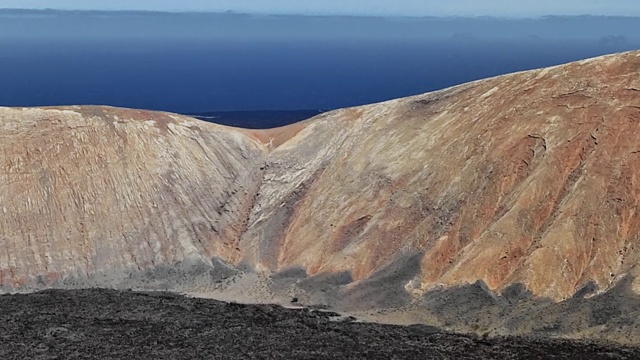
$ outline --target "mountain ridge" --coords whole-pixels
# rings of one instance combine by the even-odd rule
[[[542,19],[560,19],[583,18],[607,18],[616,19],[639,18],[640,16],[628,15],[596,15],[592,14],[558,15],[520,16],[497,16],[481,15],[475,16],[443,15],[439,16],[419,15],[390,15],[362,14],[315,14],[293,13],[267,13],[257,12],[225,11],[217,11],[213,10],[205,11],[181,11],[135,10],[109,10],[69,9],[39,8],[22,8],[12,7],[0,8],[0,12],[20,14],[55,14],[60,13],[65,14],[103,14],[107,13],[141,15],[183,14],[190,15],[194,14],[248,17],[297,17],[320,18],[371,18],[378,19],[383,18],[416,20],[417,19],[489,19],[515,21],[519,20]]]

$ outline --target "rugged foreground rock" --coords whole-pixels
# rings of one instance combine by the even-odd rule
[[[102,107],[0,109],[0,280],[5,291],[94,286],[174,290],[243,301],[281,302],[297,297],[301,303],[366,314],[395,322],[426,322],[452,329],[494,334],[543,332],[548,335],[606,338],[626,342],[640,341],[639,290],[640,238],[640,155],[640,52],[630,52],[479,81],[436,92],[388,102],[330,112],[291,126],[264,131],[235,129],[172,114]]]
[[[630,359],[640,357],[640,349],[582,342],[528,338],[498,338],[490,339],[446,333],[424,325],[408,327],[351,322],[329,313],[305,309],[293,310],[271,305],[243,305],[158,293],[154,294],[107,290],[64,291],[52,290],[33,294],[0,296],[0,356],[4,359],[270,359],[547,359]]]

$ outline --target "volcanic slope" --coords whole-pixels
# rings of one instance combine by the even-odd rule
[[[443,288],[468,289],[499,302],[515,288],[538,300],[557,302],[596,295],[625,286],[627,296],[635,297],[640,260],[640,214],[636,211],[640,194],[640,142],[640,52],[631,52],[483,80],[427,94],[370,105],[334,111],[291,126],[263,131],[230,128],[172,114],[104,107],[0,108],[0,277],[4,290],[93,286],[158,288],[180,291],[204,292],[223,287],[231,293],[266,280],[264,287],[241,293],[250,299],[295,295],[307,303],[326,303],[337,309],[395,308],[418,303],[434,304]]]

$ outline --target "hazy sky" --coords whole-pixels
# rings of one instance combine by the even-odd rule
[[[178,0],[15,0],[0,0],[0,8],[45,8],[68,9],[139,10],[178,11],[221,11],[230,10],[243,12],[274,13],[350,14],[438,16],[445,15],[474,16],[486,15],[497,16],[514,16],[567,15],[587,14],[598,15],[640,15],[640,0]]]

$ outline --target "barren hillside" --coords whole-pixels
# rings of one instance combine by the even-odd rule
[[[639,287],[635,280],[640,266],[640,142],[640,52],[630,52],[479,81],[428,94],[371,105],[334,111],[295,125],[266,131],[234,129],[172,114],[104,107],[0,108],[0,277],[4,290],[94,286],[156,288],[204,293],[217,291],[260,300],[299,296],[302,301],[328,304],[339,309],[397,308],[425,301],[444,289],[477,283],[491,297],[520,285],[530,296],[551,301],[589,297],[626,284],[632,296]]]

